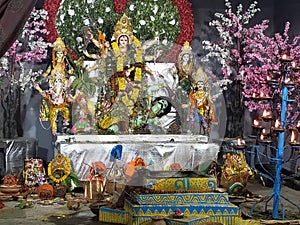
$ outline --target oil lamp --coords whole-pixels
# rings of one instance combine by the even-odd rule
[[[280,120],[278,119],[276,120],[274,126],[270,129],[274,132],[282,132],[286,129],[280,127]]]
[[[287,53],[284,53],[281,58],[280,60],[282,63],[287,62],[292,62],[292,59],[290,59]]]
[[[296,127],[299,132],[300,130],[300,120],[298,120]]]
[[[271,97],[267,94],[263,93],[265,92],[260,92],[259,99],[264,100],[269,100],[273,98]]]
[[[256,119],[253,121],[252,127],[258,129],[263,129],[263,128],[260,124],[260,120]]]
[[[289,144],[293,147],[300,147],[300,142],[297,141],[297,135],[295,130],[292,130],[291,133],[291,138]]]
[[[241,150],[246,148],[245,143],[245,141],[240,138],[237,139],[237,144],[234,145],[234,148],[238,150]]]
[[[266,108],[263,112],[263,115],[261,117],[264,121],[268,121],[272,120],[271,110],[270,112],[270,110],[266,110]]]

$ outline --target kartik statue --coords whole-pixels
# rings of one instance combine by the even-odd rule
[[[195,85],[194,89],[190,92],[189,96],[190,100],[190,118],[191,116],[193,122],[195,122],[199,124],[199,134],[209,135],[211,124],[216,123],[215,115],[214,110],[212,99],[208,87],[208,80],[207,76],[204,72],[201,67],[197,70],[198,76],[197,75],[198,80],[195,82],[194,86]]]

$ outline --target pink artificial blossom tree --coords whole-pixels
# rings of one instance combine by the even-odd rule
[[[22,135],[22,129],[20,128],[21,121],[17,121],[21,118],[20,111],[20,102],[21,92],[28,88],[31,88],[36,79],[42,72],[39,68],[38,63],[40,63],[47,58],[47,52],[49,44],[44,40],[47,33],[45,26],[45,22],[47,18],[47,12],[44,10],[39,10],[33,9],[29,18],[25,25],[22,33],[18,39],[13,44],[7,52],[0,59],[0,93],[2,120],[0,130],[0,137],[9,138],[13,138]]]
[[[243,88],[242,79],[243,81],[243,71],[241,69],[245,62],[243,57],[244,53],[245,40],[248,39],[250,25],[250,21],[260,9],[257,6],[258,2],[254,1],[247,10],[244,10],[242,3],[237,6],[236,12],[233,12],[232,6],[229,0],[225,0],[225,13],[215,13],[215,19],[210,22],[209,25],[216,28],[220,40],[216,42],[208,41],[203,41],[203,47],[206,53],[202,60],[203,62],[207,62],[213,59],[221,66],[220,70],[216,71],[216,75],[220,80],[215,83],[219,83],[224,95],[225,99],[227,114],[226,137],[235,137],[243,135],[243,121],[244,109],[242,92]]]
[[[245,46],[243,50],[244,53],[243,58],[245,62],[240,69],[244,72],[243,80],[244,88],[243,95],[245,98],[245,106],[251,111],[267,109],[276,109],[273,113],[280,114],[281,100],[275,98],[278,94],[280,98],[280,86],[269,85],[267,81],[269,75],[269,80],[275,76],[278,79],[282,79],[281,71],[281,59],[283,54],[287,54],[295,62],[296,67],[299,67],[300,63],[300,36],[295,36],[291,42],[288,33],[290,27],[290,23],[286,22],[283,34],[276,33],[273,37],[269,37],[264,34],[265,31],[268,27],[268,22],[264,20],[263,24],[258,25],[248,30],[247,38],[245,40]],[[289,102],[287,106],[287,118],[292,121],[297,119],[299,116],[299,110],[300,104],[299,97],[295,94],[295,89],[299,89],[299,82],[297,82],[300,78],[300,72],[295,72],[293,76],[296,86],[290,90],[290,98],[295,100],[295,102]],[[259,101],[254,100],[253,96],[257,96],[261,93],[270,96],[274,96],[273,100],[266,104]]]

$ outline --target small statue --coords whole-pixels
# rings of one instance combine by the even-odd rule
[[[78,104],[76,105],[78,106],[73,108],[73,121],[76,121],[73,125],[70,131],[72,134],[81,133],[89,133],[93,131],[92,120],[92,113],[90,109],[89,108],[89,101],[87,97],[84,93],[80,92],[77,92],[76,95],[75,101],[73,105]]]
[[[178,56],[177,67],[177,69],[175,73],[178,77],[178,81],[179,85],[182,89],[184,91],[188,94],[189,94],[192,89],[192,82],[191,82],[193,70],[193,64],[194,66],[193,60],[193,56],[192,49],[190,46],[189,42],[186,41],[181,49],[181,50]]]

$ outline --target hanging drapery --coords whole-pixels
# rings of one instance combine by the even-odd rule
[[[36,0],[0,0],[0,57],[2,57],[9,48],[14,42],[22,31],[23,27],[27,20],[32,10],[36,3]]]

